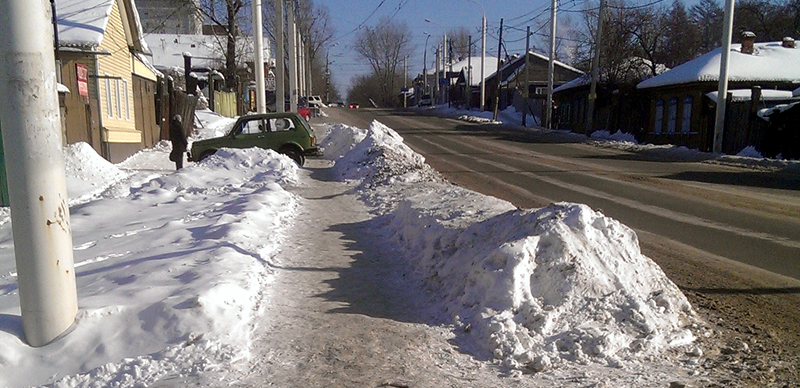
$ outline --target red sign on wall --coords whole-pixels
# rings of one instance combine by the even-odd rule
[[[79,95],[85,97],[89,97],[88,88],[88,67],[83,64],[76,64],[76,69],[78,89]]]

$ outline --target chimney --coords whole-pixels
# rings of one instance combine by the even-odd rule
[[[741,40],[742,40],[740,52],[744,54],[748,54],[752,55],[754,52],[754,43],[756,35],[750,31],[744,31],[741,35]]]
[[[795,43],[795,39],[790,37],[784,37],[782,42],[782,46],[786,48],[794,48],[796,47]]]

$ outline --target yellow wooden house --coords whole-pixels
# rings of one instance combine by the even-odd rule
[[[156,91],[157,72],[143,57],[148,51],[142,32],[133,0],[58,0],[57,4],[58,46],[56,55],[61,68],[61,82],[72,91],[65,98],[66,121],[64,137],[64,143],[87,142],[102,156],[112,162],[119,162],[141,149],[152,145],[160,140],[160,129],[156,121],[154,96]]]

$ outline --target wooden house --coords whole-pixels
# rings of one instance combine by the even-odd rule
[[[546,103],[548,84],[549,57],[529,50],[527,57],[528,65],[526,69],[526,59],[524,55],[511,57],[501,62],[499,71],[493,70],[491,75],[486,78],[486,103],[487,109],[494,109],[495,103],[499,103],[498,110],[503,110],[513,104],[519,112],[524,110],[521,103],[526,87],[531,101],[527,104],[533,115],[540,117]],[[555,61],[554,70],[554,87],[560,86],[581,76],[584,72],[559,61]],[[527,73],[528,83],[525,83]]]
[[[60,0],[56,4],[58,41],[57,60],[60,64],[61,81],[71,92],[65,98],[66,143],[87,142],[102,156],[111,162],[119,162],[141,149],[152,145],[160,139],[160,132],[155,119],[154,93],[156,88],[157,71],[141,56],[149,51],[143,39],[136,9],[133,0]]]
[[[640,141],[656,144],[670,144],[681,145],[709,152],[713,147],[713,141],[721,56],[721,49],[719,48],[640,83],[636,86],[646,104],[646,120]],[[751,32],[742,35],[742,43],[732,45],[729,57],[728,84],[730,95],[724,97],[730,102],[726,114],[726,127],[723,134],[723,153],[737,153],[749,145],[757,146],[760,140],[755,113],[759,109],[790,101],[791,90],[796,89],[800,79],[800,49],[796,47],[794,39],[787,38],[780,42],[755,43],[755,37]],[[771,91],[790,91],[782,94]]]
[[[554,89],[554,127],[588,135],[597,130],[606,130],[612,132],[621,131],[639,137],[646,119],[646,102],[641,100],[636,85],[642,80],[652,76],[653,72],[661,73],[667,70],[663,65],[654,65],[648,60],[638,57],[633,57],[599,68],[594,99],[594,109],[592,115],[592,128],[587,128],[590,90],[592,79],[591,74],[585,74]]]

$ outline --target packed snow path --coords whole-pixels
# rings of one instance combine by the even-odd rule
[[[374,226],[376,220],[353,195],[351,185],[329,180],[330,171],[323,161],[309,161],[311,178],[301,179],[306,185],[292,191],[302,197],[301,213],[287,233],[287,243],[276,259],[278,263],[276,280],[271,289],[263,319],[255,337],[253,364],[241,382],[242,386],[294,386],[301,381],[305,387],[340,386],[467,386],[484,380],[486,386],[498,386],[499,378],[497,369],[482,364],[459,352],[446,340],[453,335],[432,321],[434,312],[426,308],[426,296],[420,295],[410,283],[410,271],[398,260]]]

